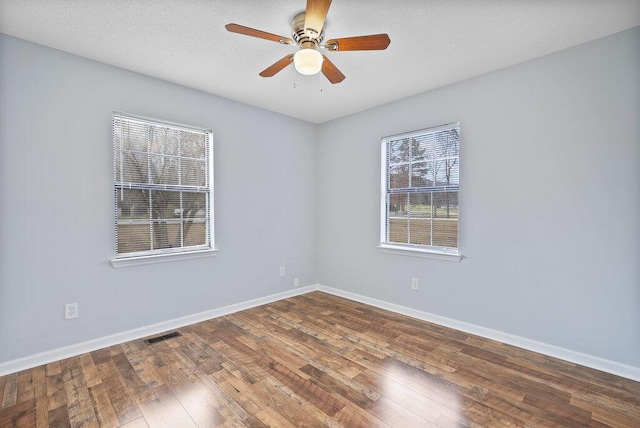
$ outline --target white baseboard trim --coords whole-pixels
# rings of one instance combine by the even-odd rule
[[[320,291],[426,321],[550,356],[640,382],[640,368],[597,357],[495,330],[391,303],[319,284],[315,284],[247,301],[182,317],[76,344],[63,347],[18,359],[0,363],[0,377],[63,359],[72,357],[125,342],[138,339],[240,311],[287,298],[315,291]]]
[[[0,363],[0,377],[63,359],[72,357],[125,342],[138,339],[211,319],[287,298],[317,290],[317,286],[311,285],[235,304],[190,315],[122,332],[76,344],[63,347],[21,358]]]
[[[333,288],[318,284],[315,289],[334,295],[383,309],[461,331],[497,341],[581,365],[636,381],[640,381],[640,368],[605,359],[537,341],[472,324],[390,303],[338,289]]]

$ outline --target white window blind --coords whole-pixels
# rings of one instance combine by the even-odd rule
[[[212,131],[200,129],[138,117],[113,113],[113,138],[116,258],[129,258],[171,253],[190,252],[212,249]]]
[[[458,202],[459,180],[459,123],[454,123],[433,128],[382,138],[382,151],[383,157],[381,215],[381,245],[390,245],[407,249],[416,249],[448,254],[458,254],[458,225],[459,209]]]

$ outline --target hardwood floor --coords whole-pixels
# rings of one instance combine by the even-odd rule
[[[595,426],[640,427],[640,383],[393,313],[323,293],[314,292],[178,329],[183,336],[148,345],[140,339],[0,378],[0,427],[216,427],[301,427],[317,426],[342,427],[515,426]]]

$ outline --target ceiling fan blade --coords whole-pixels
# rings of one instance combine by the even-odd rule
[[[342,82],[345,78],[344,74],[323,54],[323,62],[321,71],[330,82],[334,84]]]
[[[377,35],[372,35],[353,37],[334,39],[328,40],[323,47],[333,51],[345,51],[368,50],[384,50],[390,45],[390,37],[386,34],[375,34]]]
[[[233,23],[228,23],[225,27],[228,31],[240,34],[264,39],[273,41],[284,44],[296,44],[292,39],[274,34],[255,29],[237,24]]]
[[[266,69],[259,73],[260,76],[265,77],[271,77],[289,65],[293,62],[293,54],[289,54],[272,65],[266,68]]]
[[[331,0],[307,0],[307,3],[305,13],[305,25],[304,23],[305,30],[313,30],[318,36],[322,31],[329,8],[331,4]]]

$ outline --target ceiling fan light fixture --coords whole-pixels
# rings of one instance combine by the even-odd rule
[[[314,48],[303,48],[296,52],[293,59],[294,65],[298,72],[304,75],[314,75],[321,71],[322,67],[323,59],[322,55]]]

